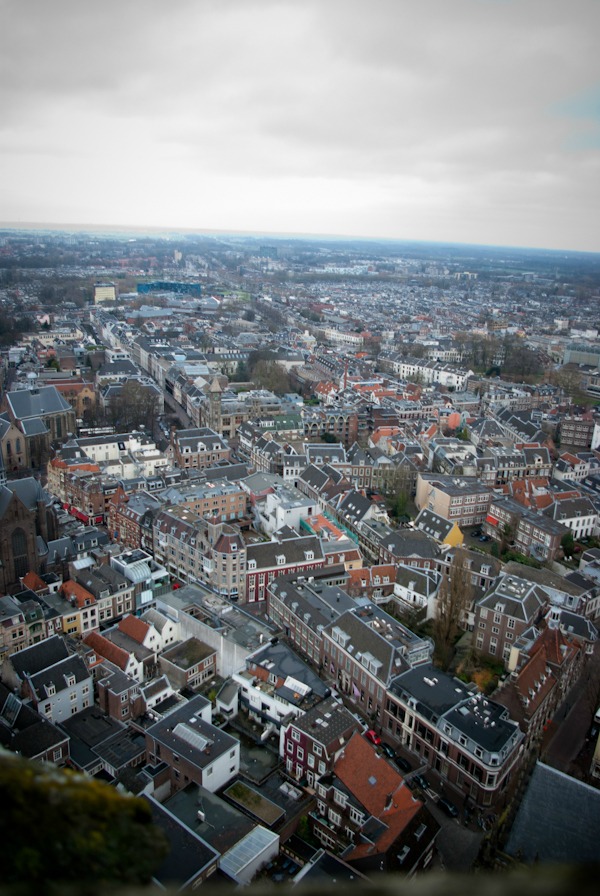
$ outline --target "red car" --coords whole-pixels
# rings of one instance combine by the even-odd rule
[[[371,741],[374,745],[379,746],[381,743],[381,739],[374,729],[370,729],[365,732],[366,738]]]

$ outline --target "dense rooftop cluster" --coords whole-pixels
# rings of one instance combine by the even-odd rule
[[[5,231],[0,234],[0,325],[4,325],[0,435],[0,743],[5,750],[98,777],[141,797],[172,848],[153,878],[191,887],[216,873],[239,885],[265,874],[278,881],[315,875],[373,878],[383,870],[411,875],[443,861],[452,868],[454,819],[477,853],[483,829],[495,826],[479,856],[505,848],[513,859],[550,859],[556,838],[550,797],[534,836],[517,815],[532,764],[559,742],[564,715],[588,729],[600,698],[596,644],[600,604],[600,317],[600,265],[596,256],[418,245],[138,235],[131,237]],[[600,753],[592,724],[589,746],[569,783],[569,800],[597,818]],[[535,790],[548,767],[540,762],[522,806],[530,818]],[[586,836],[580,832],[564,855],[588,857]],[[573,773],[570,755],[561,771]]]

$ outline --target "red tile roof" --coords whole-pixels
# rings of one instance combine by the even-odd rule
[[[126,671],[130,656],[128,652],[115,644],[103,636],[96,632],[92,632],[83,638],[83,641],[98,654],[115,665],[123,671]]]
[[[361,803],[369,813],[384,823],[386,827],[375,844],[367,843],[357,844],[345,858],[354,859],[371,854],[380,854],[386,852],[422,807],[422,803],[414,798],[410,789],[405,785],[402,777],[383,756],[379,756],[373,746],[360,733],[354,733],[334,767],[335,775]]]
[[[132,615],[126,615],[120,621],[117,627],[121,631],[129,636],[139,644],[143,644],[145,638],[150,628],[150,625],[137,617]]]

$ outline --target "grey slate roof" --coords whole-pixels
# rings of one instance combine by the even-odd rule
[[[306,733],[323,745],[326,749],[338,743],[341,736],[345,736],[356,730],[361,731],[362,727],[353,714],[343,705],[333,698],[328,698],[309,710],[303,715],[294,719],[292,724],[295,728]]]
[[[493,610],[499,605],[504,606],[502,612],[506,615],[528,623],[534,622],[540,611],[548,601],[547,595],[539,586],[535,585],[523,578],[512,575],[503,575],[495,585],[477,604],[480,607]]]
[[[54,386],[46,386],[38,389],[28,390],[19,390],[7,393],[6,398],[11,412],[16,419],[22,420],[28,418],[73,411],[69,403]]]
[[[600,827],[600,791],[538,761],[535,767],[515,819],[507,845],[506,850],[512,856],[521,856],[527,863],[536,861],[569,864],[598,863],[598,831]]]
[[[84,661],[78,656],[72,656],[38,672],[29,679],[32,687],[40,700],[46,699],[49,686],[54,686],[56,693],[69,689],[68,678],[73,675],[77,684],[90,678],[90,673]]]
[[[27,758],[33,759],[69,740],[68,736],[61,731],[49,720],[37,712],[30,706],[25,704],[4,685],[0,682],[0,745]]]
[[[45,669],[69,657],[69,653],[63,638],[57,634],[47,639],[29,647],[12,656],[11,660],[13,668],[18,676],[23,679],[26,674],[35,675]]]

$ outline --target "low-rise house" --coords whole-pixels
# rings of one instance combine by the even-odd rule
[[[251,718],[265,725],[265,730],[276,731],[289,717],[303,714],[330,694],[326,685],[314,671],[298,657],[294,651],[284,643],[274,639],[275,643],[268,643],[247,658],[245,670],[233,674],[232,679],[239,687],[239,700],[241,707],[245,708]]]
[[[210,721],[211,706],[209,701],[198,695],[151,726],[146,731],[146,748],[148,761],[152,766],[164,761],[170,769],[171,792],[175,792],[193,782],[214,793],[238,775],[240,764],[240,741],[212,725]]]
[[[6,659],[2,667],[2,678],[5,683],[14,688],[18,688],[23,697],[29,699],[38,712],[54,722],[60,722],[90,706],[93,702],[93,684],[88,668],[80,657],[70,653],[63,638],[57,635],[33,645]]]
[[[436,600],[441,580],[441,574],[436,571],[428,570],[422,570],[399,563],[396,571],[393,592],[393,596],[401,611],[425,611],[425,617],[429,619],[434,618],[436,613]]]
[[[186,687],[195,688],[216,677],[217,671],[217,657],[216,650],[196,638],[190,638],[169,648],[159,658],[159,666],[161,670],[167,677],[173,688],[180,690]]]
[[[140,683],[144,680],[144,664],[137,654],[139,650],[134,649],[139,645],[132,644],[130,649],[123,647],[99,632],[93,632],[83,638],[84,643],[95,652],[97,656],[107,660],[127,675]]]
[[[306,780],[309,787],[313,787],[319,777],[333,771],[335,762],[354,733],[362,731],[362,726],[354,715],[336,698],[328,697],[302,715],[294,717],[280,729],[280,754],[284,760],[288,775],[299,781]]]
[[[62,722],[61,727],[70,736],[71,750],[71,762],[75,768],[90,775],[94,775],[102,771],[115,779],[128,770],[142,765],[146,757],[144,737],[141,733],[106,715],[96,707],[91,707]]]
[[[493,700],[506,707],[512,719],[518,722],[525,736],[524,744],[526,748],[536,744],[541,737],[544,729],[557,707],[560,691],[557,680],[548,664],[545,646],[541,645],[519,668],[513,671],[511,675],[493,694]]]
[[[457,523],[444,518],[430,510],[423,508],[418,515],[414,522],[414,527],[419,530],[434,538],[436,542],[453,547],[457,547],[463,543],[464,537]]]

